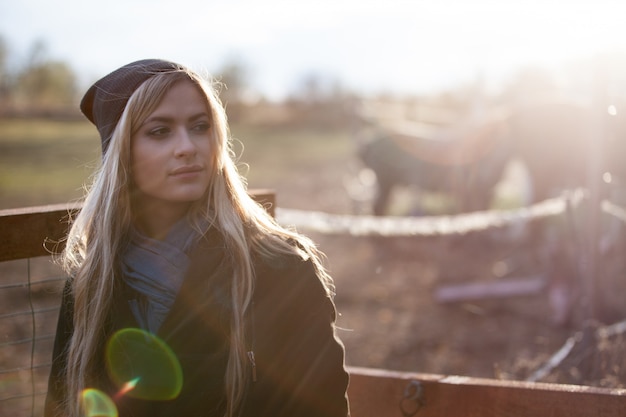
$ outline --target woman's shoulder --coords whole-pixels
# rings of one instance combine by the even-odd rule
[[[313,262],[310,255],[300,251],[294,247],[293,252],[258,253],[253,256],[256,272],[259,273],[284,274],[309,268],[314,269]]]
[[[315,251],[307,250],[306,244],[293,239],[276,236],[265,235],[255,240],[255,244],[251,245],[250,252],[255,279],[255,286],[258,292],[267,293],[281,293],[288,287],[290,291],[317,292],[326,294],[326,288],[322,278],[321,263]],[[214,230],[203,237],[203,242],[194,257],[200,258],[199,263],[204,266],[209,263],[208,259],[215,258],[214,262],[223,264],[228,253],[221,234]]]
[[[311,255],[294,250],[294,253],[279,253],[271,255],[257,256],[255,263],[255,277],[257,290],[263,293],[287,293],[294,295],[300,293],[311,298],[315,293],[325,297],[327,292],[319,270]]]

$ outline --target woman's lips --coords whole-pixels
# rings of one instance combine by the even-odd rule
[[[179,167],[175,169],[170,172],[170,175],[176,177],[180,177],[193,176],[203,171],[202,167],[198,165],[191,165],[189,166],[185,166]]]

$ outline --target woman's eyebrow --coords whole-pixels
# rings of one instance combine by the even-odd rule
[[[146,119],[142,125],[142,126],[152,122],[169,123],[175,121],[176,117],[166,116],[161,116],[157,115],[155,116],[151,116]],[[204,118],[210,118],[208,112],[200,112],[187,118],[187,121],[193,121]]]
[[[201,112],[197,114],[190,117],[189,118],[188,120],[192,121],[196,121],[194,120],[205,118],[205,117],[210,119],[210,116],[208,112]]]

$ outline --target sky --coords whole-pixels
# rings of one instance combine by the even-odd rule
[[[367,94],[372,93],[424,94],[434,92],[477,79],[502,80],[521,67],[529,65],[560,68],[567,62],[607,52],[626,53],[626,2],[619,0],[265,0],[104,0],[0,0],[0,35],[4,38],[15,61],[24,60],[35,41],[45,41],[49,57],[66,61],[86,84],[120,66],[138,59],[153,57],[170,59],[200,70],[216,73],[228,62],[237,61],[246,67],[250,87],[272,100],[282,98],[299,85],[305,77],[312,75],[333,79],[349,90]]]

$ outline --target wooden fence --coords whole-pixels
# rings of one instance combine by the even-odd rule
[[[348,392],[353,417],[502,417],[549,417],[589,417],[593,416],[616,417],[626,415],[626,389],[605,389],[579,386],[509,381],[391,371],[387,370],[349,367],[351,378]],[[38,321],[45,313],[55,318],[59,305],[38,307],[31,294],[35,285],[63,281],[62,277],[56,275],[32,282],[30,261],[25,268],[28,280],[12,281],[2,276],[0,291],[5,292],[14,289],[26,290],[29,294],[22,303],[16,296],[15,303],[4,303],[0,310],[1,323],[14,322],[20,317],[30,322],[29,326],[20,325],[21,335],[2,330],[0,345],[0,416],[40,416],[45,393],[54,328],[48,318],[43,329]],[[67,229],[68,214],[81,208],[76,205],[58,205],[0,211],[0,264],[49,256],[51,247],[61,240]],[[273,211],[276,195],[270,191],[252,191],[253,196]],[[25,363],[12,363],[15,352],[29,352],[29,360]]]

